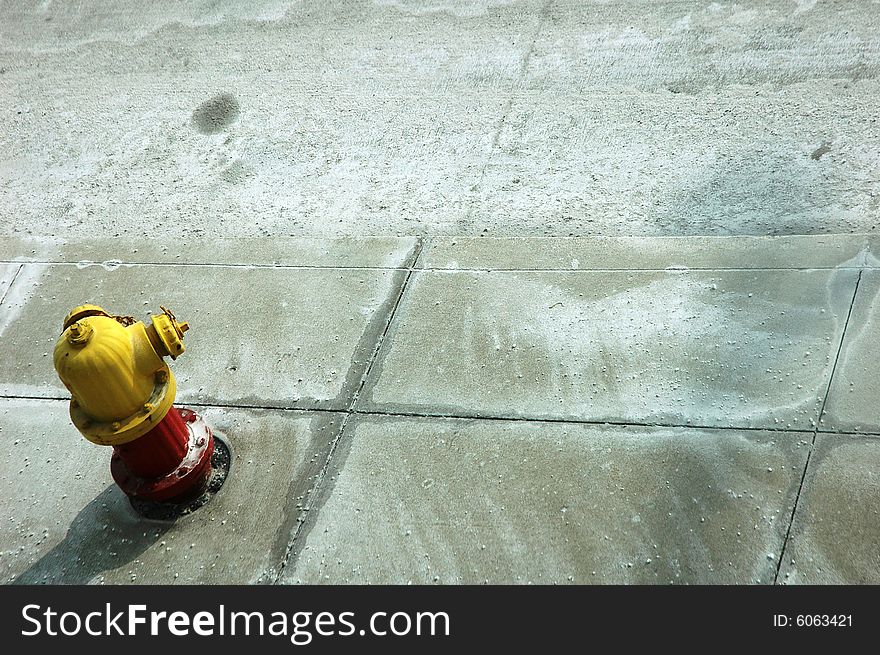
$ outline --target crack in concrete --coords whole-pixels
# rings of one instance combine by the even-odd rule
[[[539,12],[538,24],[533,34],[528,47],[521,60],[518,75],[510,90],[501,113],[501,117],[493,132],[489,151],[482,167],[476,183],[472,186],[472,190],[475,194],[482,185],[487,170],[491,164],[498,149],[501,133],[505,125],[520,86],[525,78],[534,48],[548,16],[550,7],[554,0],[547,0]],[[466,226],[471,224],[473,219],[474,206],[471,202],[463,221]]]
[[[353,414],[360,416],[415,418],[450,420],[481,421],[526,423],[569,424],[567,425],[648,428],[668,428],[688,430],[709,430],[747,432],[762,432],[792,434],[812,434],[813,430],[790,428],[727,425],[721,426],[708,424],[692,423],[687,424],[668,422],[596,420],[568,418],[493,415],[461,413],[441,413],[373,410],[353,410]]]

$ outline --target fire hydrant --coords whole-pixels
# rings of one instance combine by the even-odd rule
[[[130,498],[149,501],[182,502],[199,495],[209,482],[214,442],[212,430],[191,410],[174,408],[177,382],[163,357],[175,359],[185,351],[182,338],[189,325],[178,321],[170,311],[161,306],[163,314],[152,315],[150,326],[127,316],[113,316],[96,305],[83,305],[72,310],[65,319],[62,333],[54,349],[54,364],[59,377],[71,394],[70,416],[77,429],[92,443],[113,446],[110,468],[114,481]]]

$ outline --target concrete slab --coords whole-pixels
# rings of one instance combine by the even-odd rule
[[[417,240],[411,237],[315,238],[146,238],[142,239],[96,238],[83,240],[35,237],[0,237],[0,261],[44,263],[78,263],[82,265],[106,263],[175,264],[208,264],[258,266],[397,268],[410,265]]]
[[[535,91],[516,95],[478,189],[469,197],[474,206],[467,225],[458,233],[491,236],[761,235],[869,232],[875,228],[880,188],[875,172],[880,138],[873,126],[876,119],[874,98],[880,96],[880,81],[869,79],[853,83],[797,84],[779,88],[730,86],[700,94],[609,92],[581,95]],[[656,56],[649,40],[642,51]],[[588,68],[582,69],[588,77],[596,74]]]
[[[345,269],[289,269],[207,266],[134,266],[111,263],[93,266],[25,264],[0,311],[0,394],[39,397],[68,397],[53,369],[52,352],[65,316],[72,307],[88,302],[100,304],[109,311],[145,319],[162,304],[192,325],[186,337],[187,353],[173,364],[180,401],[204,404],[346,409],[350,404],[403,279],[404,271]]]
[[[794,584],[880,584],[880,456],[880,438],[819,434],[810,462],[781,569],[780,582]]]
[[[339,426],[335,414],[208,408],[205,419],[227,438],[235,454],[230,475],[222,489],[208,505],[175,522],[147,521],[134,513],[122,492],[112,484],[108,468],[111,449],[94,446],[83,439],[69,423],[66,402],[0,399],[0,441],[5,455],[0,460],[0,487],[8,500],[0,530],[0,575],[4,581],[22,584],[71,583],[249,583],[272,579],[286,551],[291,531],[302,515],[300,504],[326,457],[327,449]]]
[[[425,414],[535,418],[564,418],[604,422],[689,424],[713,426],[812,429],[824,398],[858,275],[856,270],[841,269],[833,271],[484,272],[415,272],[359,403],[362,409]]]
[[[880,432],[880,375],[880,358],[877,351],[877,345],[880,340],[880,304],[876,301],[880,293],[880,270],[867,270],[862,274],[849,325],[821,423],[823,429],[851,432]]]
[[[538,270],[662,270],[673,268],[710,269],[812,269],[873,266],[879,261],[873,253],[880,253],[880,242],[867,235],[811,235],[768,237],[740,236],[714,237],[647,237],[507,238],[438,237],[427,240],[420,259],[420,267],[434,269]]]
[[[335,480],[285,580],[289,582],[374,583],[771,583],[808,450],[809,434],[718,431],[681,428],[625,428],[543,423],[361,417],[342,439],[350,449],[335,466]]]

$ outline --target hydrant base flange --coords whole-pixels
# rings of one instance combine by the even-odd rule
[[[166,474],[153,478],[140,477],[131,472],[120,453],[115,448],[110,465],[112,477],[118,486],[131,498],[161,502],[181,502],[201,493],[207,484],[211,475],[211,460],[214,450],[214,441],[212,431],[202,418],[190,410],[173,408],[169,411],[179,413],[185,424],[188,434],[187,453],[176,467]],[[149,439],[149,433],[140,439]]]
[[[214,451],[211,461],[211,473],[206,487],[201,493],[189,499],[165,502],[150,501],[132,497],[128,497],[132,507],[139,515],[147,519],[158,521],[175,521],[194,512],[210,502],[220,492],[230,472],[232,454],[230,446],[224,440],[222,434],[214,433]]]

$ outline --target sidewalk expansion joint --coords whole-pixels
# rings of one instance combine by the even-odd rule
[[[379,265],[371,266],[367,265],[359,266],[335,265],[271,264],[222,263],[212,262],[175,262],[171,261],[157,262],[136,262],[121,260],[111,260],[114,267],[178,267],[201,268],[262,269],[296,270],[363,271],[410,270],[407,266],[383,266]],[[103,266],[108,262],[91,261],[85,262],[29,260],[25,261],[0,260],[0,264],[9,264],[55,266],[74,266],[80,269]]]
[[[515,416],[480,414],[402,411],[357,409],[351,413],[361,416],[368,416],[478,421],[565,424],[575,425],[647,428],[664,428],[698,430],[741,431],[778,433],[787,434],[812,434],[815,429],[750,426],[722,425],[631,420],[633,421],[547,417]]]
[[[130,268],[147,267],[173,267],[268,270],[359,271],[394,271],[440,273],[562,273],[577,275],[587,273],[678,273],[685,274],[691,272],[758,272],[788,271],[797,272],[826,271],[861,271],[880,267],[871,265],[863,266],[770,266],[766,267],[710,266],[691,266],[679,265],[636,267],[593,267],[585,266],[575,269],[563,265],[544,267],[452,266],[419,266],[414,263],[410,266],[373,266],[267,264],[224,263],[210,262],[134,262],[122,260],[113,260],[114,266]],[[19,265],[19,272],[22,266],[74,266],[80,269],[102,266],[107,262],[90,261],[85,265],[81,262],[29,260],[0,260],[0,264]]]
[[[2,306],[14,285],[16,280],[20,273],[24,265],[19,265],[13,274],[9,284],[4,292],[0,298],[0,306]]]
[[[417,418],[447,420],[540,423],[643,428],[664,428],[694,430],[707,430],[761,432],[789,434],[815,434],[837,436],[875,438],[880,436],[880,430],[869,430],[849,431],[841,429],[789,428],[752,426],[716,425],[697,423],[654,422],[648,421],[617,421],[589,419],[470,414],[440,413],[430,412],[354,409],[327,407],[317,407],[262,404],[247,404],[231,402],[204,402],[180,400],[177,405],[189,407],[287,412],[329,414],[351,414],[357,416],[370,416],[396,418]],[[40,396],[20,394],[0,394],[0,400],[27,400],[53,402],[69,402],[69,396],[54,395]]]
[[[821,423],[845,341],[847,330],[853,311],[863,273],[861,269],[855,283],[850,305],[846,317],[829,379],[819,413],[816,427],[813,433],[794,503],[776,567],[773,584],[779,584],[779,577],[782,564],[784,560],[798,506],[819,432]]]
[[[418,238],[410,260],[411,264],[399,288],[382,330],[377,338],[370,359],[352,396],[345,414],[323,464],[308,495],[306,502],[311,509],[304,518],[298,521],[289,542],[285,553],[272,582],[277,585],[282,579],[285,569],[293,557],[297,543],[304,541],[317,520],[322,503],[317,502],[324,491],[326,477],[334,460],[335,455],[345,434],[349,418],[353,415],[360,394],[380,353],[383,344],[412,277],[414,268],[422,255],[423,241]]]
[[[473,266],[463,267],[426,267],[415,269],[421,272],[450,273],[470,272],[483,273],[565,273],[569,274],[600,273],[670,273],[686,274],[693,272],[761,272],[787,271],[796,272],[829,271],[862,271],[865,267],[853,266],[788,266],[766,267],[724,267],[714,266],[710,267],[675,265],[647,267],[610,268],[584,266],[576,269],[560,265],[556,267],[501,267],[491,266],[477,267]]]

